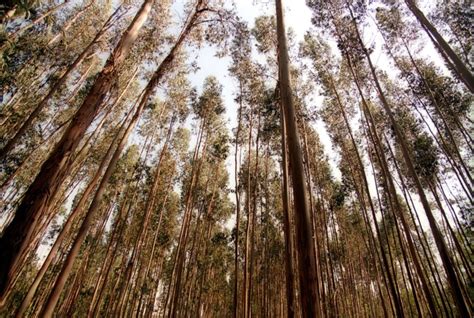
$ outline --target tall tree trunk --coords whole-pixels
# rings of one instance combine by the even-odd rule
[[[284,112],[289,152],[289,158],[293,188],[294,206],[297,240],[297,252],[299,258],[298,269],[300,288],[302,316],[305,318],[310,317],[321,317],[318,290],[318,284],[316,280],[317,273],[313,235],[313,231],[309,207],[308,206],[306,184],[300,143],[296,124],[295,105],[294,107],[289,71],[289,67],[288,50],[286,40],[286,31],[284,25],[283,17],[282,0],[276,0],[277,31],[278,41],[278,56],[280,88],[282,105]]]
[[[243,312],[244,318],[249,318],[250,306],[250,287],[249,289],[250,281],[250,251],[252,242],[250,240],[250,234],[252,218],[251,206],[251,188],[251,182],[252,184],[251,175],[251,168],[252,146],[253,120],[253,116],[254,112],[251,105],[250,106],[248,143],[247,160],[247,169],[246,184],[247,188],[245,192],[246,192],[246,198],[247,220],[245,235],[244,269],[243,282],[243,298],[244,304]]]
[[[286,291],[287,313],[287,317],[292,318],[295,316],[294,296],[294,269],[292,247],[292,236],[290,220],[291,220],[290,213],[289,195],[288,172],[287,154],[286,135],[286,129],[285,118],[283,114],[283,108],[280,103],[280,120],[282,144],[282,171],[283,179],[282,194],[283,210],[284,226],[285,248],[285,259],[286,281]]]
[[[239,302],[238,298],[239,292],[238,288],[239,274],[239,260],[238,262],[239,248],[240,214],[241,207],[240,206],[240,199],[239,178],[238,174],[240,161],[239,159],[240,155],[238,147],[239,143],[241,127],[242,112],[243,104],[243,96],[242,81],[239,81],[240,94],[239,98],[238,119],[238,123],[235,138],[234,172],[235,188],[236,212],[236,224],[234,258],[234,279],[233,304],[234,308],[233,317],[238,318],[239,316]]]

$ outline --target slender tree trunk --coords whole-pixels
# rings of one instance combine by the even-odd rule
[[[250,281],[250,251],[251,247],[250,236],[251,223],[252,219],[251,207],[251,168],[252,146],[253,120],[253,110],[250,106],[249,113],[250,111],[249,120],[249,131],[248,140],[247,163],[246,198],[247,220],[245,236],[245,243],[244,266],[243,285],[244,309],[243,307],[244,318],[249,318],[250,306],[250,287],[249,289]]]
[[[238,288],[239,274],[239,263],[238,259],[239,251],[240,212],[241,209],[240,204],[240,199],[239,178],[238,174],[239,170],[239,150],[238,148],[240,136],[243,102],[243,96],[242,83],[240,80],[239,84],[240,92],[239,100],[238,119],[238,123],[235,138],[234,172],[235,188],[236,210],[236,223],[234,259],[234,280],[233,303],[234,309],[233,318],[239,318],[239,303],[238,298],[239,292]]]
[[[285,248],[285,259],[286,281],[286,291],[287,313],[287,317],[292,318],[295,316],[294,299],[294,267],[292,253],[292,246],[291,237],[292,239],[290,220],[289,190],[288,177],[288,172],[287,153],[285,119],[282,111],[284,111],[280,103],[280,120],[282,144],[282,169],[283,181],[282,192],[283,210],[284,226]]]
[[[254,270],[255,240],[256,216],[257,212],[257,198],[259,195],[259,175],[258,171],[259,163],[259,146],[260,134],[261,114],[259,113],[257,124],[257,132],[255,146],[255,165],[253,174],[254,178],[253,190],[251,193],[253,198],[252,209],[251,208],[250,236],[249,245],[250,249],[248,267],[249,265],[248,282],[248,292],[249,300],[248,305],[249,305],[247,313],[248,317],[252,317],[252,308],[250,298],[252,298],[253,274]]]
[[[282,105],[284,112],[289,152],[289,158],[293,188],[295,218],[296,222],[297,246],[299,261],[298,275],[299,275],[302,317],[321,317],[318,290],[318,283],[316,280],[317,273],[312,224],[308,205],[307,196],[306,183],[304,173],[302,155],[296,122],[295,107],[292,94],[289,71],[288,58],[288,51],[286,41],[286,31],[284,26],[283,17],[282,0],[276,0],[277,31],[278,37],[278,56],[280,88]]]

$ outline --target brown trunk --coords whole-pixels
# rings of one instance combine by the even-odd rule
[[[288,51],[286,41],[286,31],[284,25],[282,4],[282,0],[276,0],[277,31],[278,37],[278,57],[281,100],[284,110],[285,121],[287,132],[289,155],[289,160],[293,185],[294,207],[296,228],[297,244],[296,245],[299,259],[298,266],[299,284],[300,282],[301,308],[303,317],[321,317],[318,290],[318,282],[315,280],[317,275],[312,223],[307,198],[306,183],[304,173],[301,148],[296,123],[295,106],[294,106],[289,72],[288,57]]]
[[[245,238],[244,270],[243,281],[243,286],[244,306],[243,310],[244,318],[249,318],[250,306],[250,290],[249,286],[250,282],[250,250],[251,246],[250,237],[250,232],[252,219],[251,206],[251,167],[252,145],[253,119],[253,110],[250,106],[249,131],[248,141],[247,166],[247,182],[246,197],[247,219]]]
[[[83,287],[91,284],[96,278],[94,273],[88,275],[87,271],[91,266],[94,257],[88,257],[86,261],[82,261],[80,272],[78,276],[76,286],[72,285],[72,286],[65,295],[64,299],[68,300],[68,305],[65,300],[57,313],[63,316],[72,317],[75,310],[75,306],[79,292]],[[116,199],[118,191],[114,189],[115,194],[111,198],[109,205],[104,210],[103,214],[100,218],[101,220],[95,226],[95,230],[91,235],[92,239],[90,243],[86,246],[87,250],[87,255],[95,255],[106,225],[114,208],[114,203]]]
[[[240,199],[239,178],[238,174],[239,168],[239,152],[238,147],[240,135],[243,103],[241,102],[243,101],[242,82],[239,82],[240,93],[238,115],[238,124],[235,139],[234,171],[235,188],[236,210],[236,226],[235,239],[234,262],[234,280],[233,303],[234,308],[233,317],[235,318],[239,318],[239,304],[238,297],[239,293],[238,288],[239,274],[239,263],[238,259],[239,251],[238,252],[239,244],[240,218]]]
[[[291,237],[292,239],[290,220],[289,190],[288,177],[288,172],[287,153],[285,119],[283,112],[283,108],[280,103],[280,120],[282,144],[282,169],[283,181],[282,192],[283,210],[284,226],[285,248],[285,259],[286,281],[286,291],[287,313],[287,317],[292,318],[295,316],[294,299],[294,267],[292,253],[292,246]]]
[[[406,233],[411,256],[417,270],[417,274],[422,282],[424,293],[429,305],[431,314],[436,317],[437,315],[430,289],[429,288],[422,268],[419,262],[417,253],[411,238],[410,230],[401,209],[393,182],[388,168],[386,159],[377,133],[375,130],[375,124],[363,94],[359,86],[357,77],[351,63],[350,57],[346,54],[346,58],[348,62],[362,101],[363,107],[363,112],[366,116],[366,120],[369,125],[369,134],[375,147],[377,156],[382,168],[382,172],[385,182],[385,188],[392,198],[389,202],[393,202],[395,206],[392,210],[397,212]],[[397,316],[403,316],[403,311],[400,307],[402,303],[398,303],[396,307],[397,311]],[[366,56],[369,60],[369,65],[373,71],[373,69],[368,53]],[[359,41],[363,49],[364,47],[362,41],[359,36]],[[354,26],[358,34],[357,26],[356,26],[354,21]],[[376,77],[374,71],[372,76]]]
[[[250,237],[249,243],[250,247],[249,260],[248,264],[249,266],[248,285],[249,305],[247,313],[247,317],[252,317],[252,308],[250,300],[252,297],[253,276],[254,266],[255,234],[256,223],[257,205],[257,197],[259,197],[258,189],[259,185],[258,171],[259,163],[259,147],[260,133],[261,113],[259,113],[257,124],[257,133],[255,145],[256,152],[255,153],[255,166],[253,175],[255,180],[254,179],[253,189],[251,193],[253,197],[252,210],[251,208]]]
[[[437,179],[437,183],[443,198],[451,214],[451,216],[454,220],[462,239],[465,250],[469,253],[473,253],[473,250],[470,242],[467,236],[465,226],[461,223],[452,203],[448,198],[444,190],[442,182],[438,177]],[[456,199],[455,201],[459,206],[459,204]],[[450,192],[449,188],[448,186],[448,189]]]

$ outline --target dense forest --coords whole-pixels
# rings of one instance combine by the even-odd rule
[[[473,180],[474,6],[463,0],[317,0],[296,1],[152,0],[8,0],[0,2],[0,317],[237,317],[474,317],[473,245]],[[311,20],[304,32],[286,17],[297,5]],[[243,12],[242,3],[255,12]]]

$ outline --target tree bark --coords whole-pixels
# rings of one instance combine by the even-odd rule
[[[239,274],[239,264],[238,257],[239,253],[238,248],[239,248],[240,214],[241,207],[240,206],[240,199],[239,178],[238,174],[239,168],[239,153],[238,148],[241,128],[241,124],[243,103],[242,104],[243,98],[242,83],[243,82],[239,81],[240,94],[239,98],[238,119],[238,123],[235,138],[234,172],[235,188],[236,210],[236,224],[234,256],[234,279],[233,304],[234,308],[233,317],[238,318],[239,316],[238,286]]]
[[[313,232],[309,208],[308,206],[306,184],[300,142],[296,124],[295,105],[294,107],[289,71],[289,66],[288,51],[286,41],[286,31],[284,25],[282,4],[282,0],[276,0],[277,31],[278,41],[278,57],[281,100],[284,111],[287,133],[291,174],[293,185],[294,207],[296,223],[297,247],[299,262],[298,272],[300,285],[302,317],[306,318],[321,317],[318,290],[318,285],[316,279],[317,274],[313,236]]]
[[[289,194],[288,173],[287,153],[285,119],[283,113],[283,108],[280,103],[280,120],[282,144],[282,171],[283,179],[282,192],[283,210],[284,226],[285,248],[285,259],[286,281],[286,291],[287,313],[287,317],[292,318],[295,316],[294,294],[294,270],[292,246],[292,237],[290,219],[291,221],[290,212]]]

